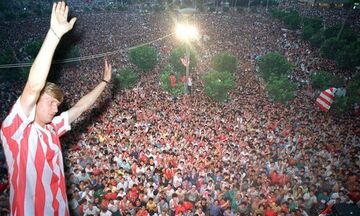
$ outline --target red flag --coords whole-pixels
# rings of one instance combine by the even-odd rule
[[[187,56],[182,57],[184,58],[180,58],[183,65],[186,67],[189,65],[189,57]]]
[[[174,75],[170,75],[169,77],[170,85],[172,88],[176,87],[176,76]]]
[[[318,98],[317,97],[316,103],[322,111],[326,112],[330,109],[331,105],[332,104],[335,97],[334,93],[336,89],[332,87],[328,89],[323,91]]]

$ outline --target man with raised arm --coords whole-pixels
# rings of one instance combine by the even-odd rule
[[[10,187],[10,209],[11,215],[69,215],[68,204],[66,193],[62,153],[59,139],[66,131],[70,130],[70,124],[94,103],[111,79],[111,66],[105,59],[105,69],[103,73],[103,79],[93,90],[83,97],[70,109],[55,117],[59,105],[63,100],[63,95],[59,87],[52,83],[46,81],[54,52],[62,36],[73,28],[76,18],[68,19],[68,7],[64,2],[54,3],[52,10],[50,28],[39,52],[31,68],[27,82],[21,95],[2,124],[1,129],[1,140],[6,157]]]

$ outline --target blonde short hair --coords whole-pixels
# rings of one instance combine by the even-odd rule
[[[56,99],[61,103],[63,102],[64,96],[62,90],[55,84],[51,82],[46,82],[46,84],[42,91],[40,95],[43,95],[45,93],[52,97]]]

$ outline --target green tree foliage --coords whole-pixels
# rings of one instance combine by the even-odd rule
[[[309,41],[311,45],[315,47],[320,48],[324,40],[326,39],[322,31],[320,31],[316,33],[310,37]]]
[[[53,1],[41,0],[34,1],[26,0],[18,0],[14,1],[0,1],[0,20],[9,21],[17,20],[26,18],[32,16],[48,16],[51,12],[51,8]]]
[[[136,84],[138,77],[138,75],[131,69],[126,67],[116,72],[116,74],[114,78],[114,82],[118,88],[119,87],[121,89],[128,89],[132,87]]]
[[[342,49],[346,45],[346,41],[337,39],[335,36],[324,41],[321,46],[320,50],[322,54],[326,57],[330,59],[335,59],[336,55],[337,57],[337,52]]]
[[[318,32],[318,29],[316,29],[310,26],[305,26],[303,27],[302,36],[304,40],[309,40],[312,36]]]
[[[34,60],[40,49],[43,41],[41,40],[37,40],[32,42],[31,42],[24,47],[24,50],[28,56],[29,56],[31,60]]]
[[[9,49],[5,50],[4,52],[0,53],[0,64],[11,64],[15,62],[15,58],[11,50]]]
[[[274,18],[281,19],[283,15],[283,11],[278,9],[273,9],[271,10],[270,11],[271,14]]]
[[[344,40],[348,42],[354,42],[358,38],[357,34],[352,28],[348,26],[344,26],[339,39]],[[342,25],[343,24],[337,24],[333,26],[328,28],[324,31],[324,35],[326,39],[332,38],[333,37],[337,37],[341,29]]]
[[[69,58],[75,58],[80,56],[80,50],[78,46],[76,46],[76,42],[74,42],[70,41],[65,39],[61,41],[56,50],[54,55],[54,59],[57,60],[61,60]],[[35,40],[35,41],[28,43],[30,44],[25,45],[24,49],[23,49],[28,57],[33,61],[37,55],[42,45],[43,41],[44,40]]]
[[[360,103],[360,75],[359,75],[355,77],[348,83],[347,88],[346,96],[342,97],[337,97],[332,105],[336,112],[341,112],[352,111],[354,107],[355,103]]]
[[[322,27],[322,21],[321,19],[317,17],[313,17],[309,18],[304,17],[303,20],[303,28],[302,35],[305,40],[309,40],[312,36],[318,32],[319,32]]]
[[[312,74],[311,74],[310,78],[312,87],[316,89],[323,90],[327,89],[331,87],[340,87],[344,85],[344,80],[339,77],[325,71],[320,71]]]
[[[29,67],[23,67],[21,68],[14,68],[4,69],[0,69],[0,79],[17,80],[24,78],[28,78],[27,77],[29,73]],[[5,52],[0,55],[0,64],[12,64],[17,63],[16,52],[13,50],[7,49],[9,50],[5,50]]]
[[[75,45],[71,45],[67,46],[63,44],[60,44],[56,50],[55,54],[54,55],[54,59],[57,60],[62,60],[70,58],[76,58],[80,56],[80,51],[79,47]]]
[[[81,35],[78,34],[74,32],[70,32],[64,36],[61,40],[55,52],[54,56],[54,60],[61,60],[71,58],[75,58],[80,56],[80,50],[78,46],[77,45],[78,43],[81,39]]]
[[[345,97],[336,97],[336,98],[333,103],[331,107],[331,109],[335,110],[335,112],[340,113],[346,112],[350,110],[352,106],[348,96],[343,96]]]
[[[200,11],[204,11],[205,10],[204,1],[205,0],[195,0],[196,2],[197,9]]]
[[[173,68],[175,73],[184,75],[186,71],[186,69],[184,65],[182,64],[181,59],[182,58],[184,57],[186,53],[186,49],[185,45],[173,49],[170,55],[170,64],[171,64]],[[190,69],[195,67],[197,63],[197,59],[195,53],[196,52],[192,49],[190,49],[190,66],[189,64]]]
[[[288,11],[283,19],[283,22],[291,29],[298,29],[300,27],[301,19],[301,18],[298,12],[296,11],[289,11],[289,13]]]
[[[130,62],[137,66],[140,70],[145,71],[149,71],[155,68],[155,67],[157,63],[157,53],[155,48],[151,46],[142,46],[130,50],[129,52],[129,56]]]
[[[360,40],[357,41],[352,43],[345,46],[341,48],[337,52],[337,56],[336,54],[335,59],[339,67],[344,68],[351,69],[357,67],[355,66],[360,66]]]
[[[223,5],[223,12],[226,12],[224,13],[229,12],[230,7],[229,2],[224,2]]]
[[[316,29],[320,29],[322,26],[322,22],[323,22],[321,18],[319,17],[304,17],[303,20],[303,25],[305,26],[309,26]]]
[[[153,10],[156,12],[160,12],[165,10],[165,9],[164,5],[160,4],[156,4],[153,6]]]
[[[347,95],[351,97],[353,97],[353,102],[360,102],[360,75],[359,75],[355,77],[348,83],[347,88]]]
[[[255,6],[259,5],[266,6],[267,2],[267,0],[251,0],[251,6]],[[248,7],[249,1],[250,0],[237,0],[237,6],[246,7]],[[268,5],[270,6],[274,5],[278,5],[279,2],[276,0],[268,0]]]
[[[17,68],[12,68],[8,69],[0,69],[0,82],[3,80],[14,80],[19,79],[19,75],[22,76],[19,69]],[[13,51],[9,49],[8,49],[1,53],[0,54],[0,64],[12,64],[16,62],[16,60]]]
[[[214,4],[209,4],[208,7],[208,11],[211,12],[215,12],[216,9]]]
[[[208,73],[203,77],[205,89],[205,93],[211,98],[216,101],[220,102],[224,102],[227,100],[228,92],[234,88],[235,86],[235,79],[232,73],[231,73],[227,71],[221,72],[216,71],[212,71]]]
[[[237,65],[237,60],[235,56],[230,53],[226,52],[222,52],[213,57],[212,61],[212,65],[215,71],[228,71],[232,73],[233,73],[236,71]]]
[[[18,53],[12,53],[12,58],[10,63],[18,63],[15,61],[24,62],[30,62],[30,63],[34,61],[42,45],[43,40],[36,40],[31,42],[30,42],[20,49]],[[54,60],[63,60],[69,58],[75,58],[80,56],[80,52],[79,48],[76,44],[76,41],[69,40],[69,37],[65,37],[60,43],[55,52],[54,56]],[[30,69],[29,67],[22,67],[24,68],[11,69],[11,74],[21,75],[21,77],[27,78],[29,73]],[[59,74],[52,71],[59,68],[59,64],[55,67],[52,67],[48,79],[51,81],[55,81]],[[15,55],[18,56],[18,59],[15,58]]]
[[[296,88],[295,84],[290,81],[285,74],[280,76],[271,76],[266,86],[269,96],[271,99],[277,102],[285,103],[289,100],[293,98],[295,95]]]
[[[292,70],[292,65],[288,62],[284,56],[277,52],[271,52],[264,56],[259,59],[259,71],[261,75],[265,80],[265,81],[269,81],[270,77],[274,76],[278,77],[282,75],[289,75]]]
[[[301,22],[301,18],[298,12],[294,10],[285,11],[276,9],[274,9],[270,11],[273,17],[274,17],[281,20],[288,28],[293,29],[298,29],[300,26]]]
[[[170,65],[168,65],[162,72],[160,76],[160,85],[163,90],[175,96],[177,96],[184,93],[184,85],[182,82],[178,82],[178,81],[180,77],[178,75],[177,78],[176,87],[172,87],[170,84],[170,82],[169,78],[172,74],[176,76],[176,74],[174,71],[173,67]]]
[[[320,42],[321,44],[321,51],[324,56],[328,58],[336,60],[339,67],[343,68],[352,69],[360,65],[360,41],[358,38],[358,33],[346,25],[342,30],[341,27],[341,23],[325,30],[316,45],[319,47]]]
[[[272,52],[260,58],[258,62],[259,66],[259,73],[264,79],[266,83],[266,88],[268,92],[270,98],[275,101],[284,103],[289,100],[295,96],[295,91],[296,87],[295,84],[290,81],[287,77],[291,73],[292,69],[292,65],[286,60],[286,58],[277,52]]]
[[[323,30],[323,25],[322,18],[318,17],[303,17],[302,28],[302,36],[305,40],[309,41],[312,46],[320,49],[323,55],[328,58],[336,61],[339,67],[349,69],[353,69],[360,65],[360,45],[358,32],[343,23],[334,25],[327,28]],[[272,16],[283,21],[287,25],[293,29],[297,28],[297,20],[301,19],[299,15],[296,11],[285,11],[277,9],[273,9],[270,11]]]

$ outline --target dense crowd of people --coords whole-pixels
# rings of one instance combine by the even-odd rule
[[[326,3],[319,6],[312,7],[310,4],[305,3],[300,3],[296,0],[290,0],[288,1],[283,1],[279,6],[280,10],[281,9],[291,10],[290,9],[298,11],[302,16],[307,17],[316,17],[325,19],[323,23],[325,27],[334,25],[339,24],[345,21],[347,21],[346,23],[356,29],[360,27],[359,14],[358,9],[353,10],[349,10],[349,6],[341,7],[336,7],[331,3],[326,4]],[[317,2],[317,6],[318,4],[320,2]]]
[[[314,105],[318,92],[314,92],[309,85],[309,74],[319,70],[330,71],[351,78],[351,72],[337,69],[335,63],[320,57],[318,50],[314,49],[294,32],[282,30],[282,25],[265,12],[255,13],[242,12],[221,15],[202,13],[196,15],[196,22],[202,35],[206,35],[207,40],[194,43],[199,59],[198,64],[191,72],[193,80],[193,90],[191,95],[173,98],[159,87],[159,73],[168,62],[170,51],[178,42],[175,38],[169,37],[154,44],[159,53],[159,65],[150,73],[141,75],[139,82],[133,89],[120,91],[115,88],[108,90],[107,95],[77,125],[62,141],[65,155],[69,205],[73,215],[212,215],[317,215],[336,203],[359,204],[360,196],[359,117],[346,114],[321,113]],[[113,14],[82,14],[77,22],[74,34],[82,35],[79,44],[82,56],[122,49],[119,53],[108,58],[117,69],[128,65],[126,54],[127,48],[160,38],[173,31],[173,15],[168,13],[143,15],[135,13],[124,12]],[[297,97],[286,105],[270,102],[261,81],[256,75],[256,58],[272,51],[277,51],[285,55],[294,66],[292,77],[298,84]],[[202,86],[201,76],[210,70],[211,57],[222,51],[229,51],[237,57],[239,66],[236,72],[237,86],[230,94],[227,102],[223,104],[215,103],[205,96]],[[97,81],[93,74],[102,67],[102,60],[96,59],[62,67],[58,81],[65,94],[66,106],[73,103],[91,89]],[[2,118],[20,93],[15,86],[8,83],[1,83]],[[0,202],[6,211],[6,180],[4,163],[1,163]],[[13,36],[19,40],[38,31],[30,30]],[[21,24],[11,24],[17,32]],[[38,19],[39,24],[47,21]]]

